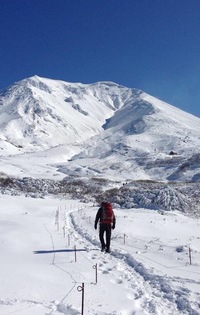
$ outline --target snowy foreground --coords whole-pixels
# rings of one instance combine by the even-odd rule
[[[99,249],[98,231],[94,230],[94,218],[98,208],[90,204],[82,204],[77,201],[69,200],[43,199],[32,199],[23,197],[1,196],[0,201],[1,205],[0,216],[0,246],[1,254],[0,265],[1,275],[0,298],[0,315],[16,314],[23,315],[59,315],[63,314],[74,315],[78,314],[93,315],[132,315],[155,314],[169,315],[184,314],[200,314],[200,239],[199,228],[200,220],[189,218],[177,212],[163,212],[141,209],[115,209],[117,221],[116,228],[113,232],[111,244],[111,254],[101,253]],[[83,287],[84,285],[84,310],[82,308]],[[191,248],[191,265],[189,257],[189,248]],[[59,208],[59,214],[58,221],[56,214]]]

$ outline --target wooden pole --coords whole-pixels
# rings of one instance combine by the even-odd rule
[[[76,248],[76,244],[74,247],[75,259],[75,263],[77,261]]]
[[[124,245],[126,241],[126,234],[124,234]]]
[[[84,315],[84,283],[82,283],[82,286],[78,286],[77,289],[79,292],[82,292],[82,304],[81,311],[81,315]]]
[[[97,285],[97,273],[98,275],[97,268],[97,262],[94,266],[93,264],[93,268],[95,269],[95,279]]]
[[[192,251],[190,247],[189,248],[189,256],[190,266],[192,264],[191,255],[191,251]]]

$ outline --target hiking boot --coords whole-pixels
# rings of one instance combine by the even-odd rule
[[[106,247],[105,249],[105,246],[102,246],[101,248],[101,252],[105,251]]]

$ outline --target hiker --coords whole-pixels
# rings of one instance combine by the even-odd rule
[[[110,245],[111,233],[111,229],[115,229],[115,227],[116,219],[112,208],[112,204],[108,202],[102,202],[100,207],[96,215],[94,227],[95,227],[96,230],[97,228],[98,221],[100,223],[99,228],[99,237],[101,244],[101,251],[106,251],[104,252],[110,253]],[[104,236],[104,232],[106,235],[106,241],[105,243]]]

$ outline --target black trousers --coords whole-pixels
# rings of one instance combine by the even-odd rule
[[[100,223],[99,234],[99,236],[102,248],[105,248],[105,246],[108,251],[110,248],[111,232],[111,224],[108,224]],[[104,233],[106,237],[105,241],[104,239]]]

